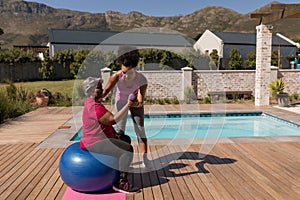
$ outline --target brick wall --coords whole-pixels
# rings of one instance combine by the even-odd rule
[[[291,94],[295,92],[299,94],[300,94],[300,70],[280,70],[278,73],[278,78],[282,78],[287,84],[286,89],[285,87],[285,92],[289,92],[287,93]]]
[[[207,96],[207,93],[210,91],[252,91],[254,95],[255,75],[255,70],[237,70],[215,71],[198,71],[194,71],[193,76],[193,85],[196,92],[197,90],[197,97],[201,99]]]
[[[208,92],[222,91],[252,91],[253,96],[255,93],[255,76],[256,70],[222,70],[218,71],[210,70],[196,70],[192,72],[192,80],[190,84],[192,88],[193,88],[198,99],[202,99],[208,96]],[[172,71],[141,71],[145,76],[147,78],[148,82],[147,96],[156,99],[177,97],[177,98],[182,100],[184,96],[184,90],[183,85],[188,85],[183,83],[185,80],[183,73],[188,73],[188,71],[170,70]],[[287,84],[286,92],[291,93],[298,92],[296,93],[300,94],[300,70],[283,70],[271,69],[271,80],[282,77]],[[109,75],[105,77],[109,78]],[[268,95],[267,93],[264,95]]]
[[[253,96],[255,93],[255,70],[226,70],[222,71],[200,70],[195,70],[192,74],[192,86],[198,99],[202,99],[206,97],[209,91],[252,91]],[[144,71],[142,72],[147,78],[149,83],[147,93],[147,95],[153,98],[159,98],[172,97],[176,96],[180,100],[183,94],[182,81],[182,75],[183,71],[162,71],[150,72]],[[296,92],[300,95],[300,70],[271,70],[275,77],[282,78],[287,83],[286,92],[291,93],[289,94]]]
[[[182,71],[177,71],[173,70],[175,71],[143,71],[142,73],[144,74],[148,81],[147,96],[151,97],[152,98],[169,98],[176,97],[181,100],[182,89],[183,91],[182,84]]]

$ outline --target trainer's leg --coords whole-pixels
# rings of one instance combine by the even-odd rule
[[[127,114],[122,117],[124,118],[119,119],[121,120],[116,121],[116,132],[119,133],[125,133],[125,130],[127,121],[128,113]],[[115,109],[116,109],[115,113],[119,112],[125,105],[125,103],[117,102],[115,105]]]
[[[137,136],[139,148],[143,156],[143,159],[145,164],[148,168],[152,168],[152,165],[151,165],[147,156],[148,148],[147,139],[144,126],[144,106],[137,108],[132,107],[131,109],[130,107],[131,116],[134,123],[134,126],[135,132]]]

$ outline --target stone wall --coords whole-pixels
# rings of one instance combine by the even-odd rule
[[[181,100],[184,99],[184,87],[191,86],[195,92],[198,99],[202,99],[208,96],[208,92],[242,91],[252,91],[252,95],[255,96],[255,70],[222,70],[218,71],[210,70],[203,70],[187,71],[183,70],[179,71],[142,71],[148,80],[147,96],[158,99],[176,97]],[[271,81],[277,78],[282,78],[287,82],[286,92],[291,93],[297,92],[300,95],[300,70],[279,70],[276,68],[272,68],[270,73]],[[192,73],[191,83],[186,83],[188,79],[186,77],[187,73]],[[104,79],[108,79],[109,76],[101,74]],[[269,90],[264,95],[269,95]],[[111,73],[107,71],[104,73]]]
[[[285,89],[286,90],[284,91],[290,94],[297,92],[296,93],[300,94],[300,70],[280,70],[279,69],[277,78],[282,78],[287,84]]]
[[[181,100],[181,91],[183,90],[182,85],[182,72],[180,71],[144,71],[143,73],[147,79],[148,81],[147,96],[151,97],[152,98],[169,98],[176,97]]]
[[[252,91],[254,95],[255,75],[255,70],[227,70],[225,71],[194,71],[193,76],[193,85],[199,99],[202,99],[206,97],[208,92],[212,92],[235,91]]]

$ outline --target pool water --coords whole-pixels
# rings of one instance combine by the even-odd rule
[[[241,137],[264,136],[287,136],[300,135],[300,126],[263,113],[228,113],[224,114],[200,114],[184,115],[180,114],[154,115],[145,115],[145,129],[148,139],[174,138],[205,138],[212,137],[210,138],[223,137]],[[126,129],[126,134],[129,135],[132,139],[136,138],[133,125],[132,120],[128,118]],[[80,130],[72,140],[79,140],[81,137],[82,131]]]

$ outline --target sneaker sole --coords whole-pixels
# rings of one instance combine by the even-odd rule
[[[135,194],[140,192],[140,190],[133,192],[123,190],[118,188],[114,186],[113,185],[113,190],[119,192],[127,194]]]

